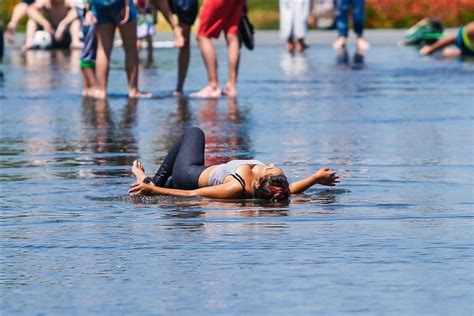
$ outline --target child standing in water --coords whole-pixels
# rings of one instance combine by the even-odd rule
[[[98,87],[97,79],[95,73],[95,66],[97,46],[97,40],[95,26],[93,22],[92,12],[89,9],[89,4],[84,0],[76,0],[76,8],[77,14],[80,20],[83,36],[83,46],[81,51],[80,66],[83,78],[83,90],[82,95],[85,97],[97,97]]]

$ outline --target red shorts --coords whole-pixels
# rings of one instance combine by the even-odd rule
[[[218,38],[222,30],[227,34],[232,34],[237,35],[238,33],[240,19],[242,15],[244,0],[205,0],[200,13],[200,23],[198,32],[198,36]]]

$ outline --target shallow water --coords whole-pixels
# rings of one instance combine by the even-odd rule
[[[474,62],[419,57],[411,48],[373,45],[363,65],[339,64],[330,47],[314,46],[304,55],[289,56],[278,46],[260,46],[254,52],[243,51],[237,101],[178,99],[169,96],[175,81],[175,49],[155,50],[155,65],[141,70],[140,85],[157,96],[153,100],[128,101],[124,94],[126,85],[121,50],[116,48],[110,78],[111,99],[107,102],[83,100],[80,96],[81,81],[77,57],[59,52],[30,52],[23,57],[16,51],[8,51],[0,82],[1,122],[1,164],[2,168],[1,257],[2,314],[240,314],[280,314],[284,315],[360,313],[365,314],[438,314],[469,315],[474,313],[473,163],[474,133]],[[163,197],[129,198],[126,192],[131,181],[130,164],[139,157],[148,171],[154,171],[186,126],[201,126],[207,134],[207,163],[218,163],[233,158],[253,158],[282,165],[291,181],[305,176],[325,165],[337,170],[343,182],[336,188],[313,187],[305,194],[292,197],[290,204],[264,204],[252,201],[219,201]],[[195,48],[186,88],[190,92],[205,85],[204,66]],[[226,77],[225,50],[219,47],[221,79]]]

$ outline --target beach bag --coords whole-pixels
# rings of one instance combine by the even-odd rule
[[[239,40],[241,44],[243,43],[246,48],[250,50],[254,50],[254,28],[249,19],[246,13],[241,18],[239,25]]]

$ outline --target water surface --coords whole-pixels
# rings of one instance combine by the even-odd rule
[[[239,81],[239,98],[212,100],[178,99],[170,96],[175,80],[175,49],[156,49],[154,66],[141,69],[140,82],[143,89],[155,93],[155,99],[134,101],[125,98],[126,84],[120,48],[114,50],[108,102],[82,99],[77,54],[38,51],[20,55],[18,51],[7,51],[0,87],[1,117],[1,262],[2,314],[244,314],[269,314],[294,315],[359,313],[366,314],[438,314],[469,315],[474,313],[473,163],[474,133],[474,62],[419,57],[414,50],[405,47],[374,45],[361,65],[352,65],[353,52],[349,52],[347,65],[326,46],[314,46],[303,55],[289,55],[279,46],[260,46],[254,52],[243,51]],[[327,165],[338,171],[343,182],[336,188],[315,187],[285,204],[266,204],[253,201],[221,201],[164,197],[130,198],[126,193],[131,180],[130,166],[133,160],[139,158],[152,173],[187,126],[201,126],[206,132],[208,164],[235,158],[270,161],[284,168],[290,180],[298,180]],[[197,49],[193,49],[186,89],[190,92],[205,86],[204,68]],[[226,68],[225,49],[218,48],[221,83],[225,84]]]

